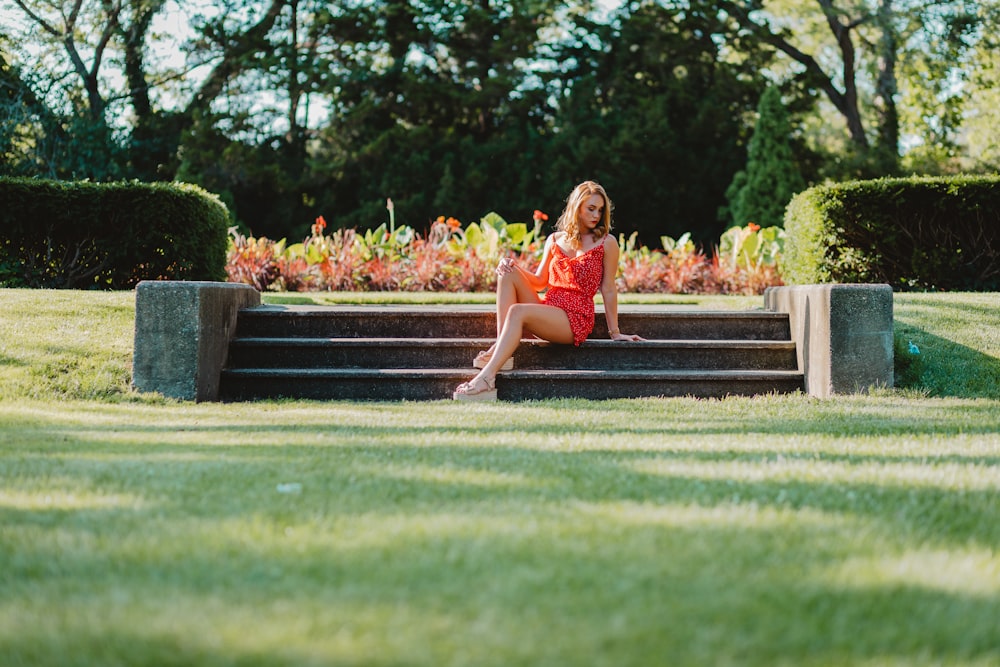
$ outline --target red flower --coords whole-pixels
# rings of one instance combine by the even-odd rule
[[[317,217],[315,222],[312,226],[312,236],[321,236],[324,228],[326,228],[327,224],[323,216]]]
[[[549,216],[540,210],[536,209],[533,214],[533,218],[536,222],[539,221],[547,221]]]

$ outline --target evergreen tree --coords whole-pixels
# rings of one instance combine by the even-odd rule
[[[726,193],[729,204],[729,213],[734,224],[740,226],[752,221],[764,227],[782,224],[785,208],[792,197],[805,188],[805,181],[794,158],[791,140],[792,129],[788,114],[781,100],[781,94],[777,87],[769,87],[761,97],[758,107],[758,120],[749,144],[746,170],[737,173]]]
[[[688,9],[652,2],[626,3],[610,23],[596,24],[581,21],[561,60],[568,64],[555,122],[557,128],[547,167],[553,181],[550,191],[564,191],[583,178],[595,178],[607,188],[615,204],[615,232],[627,235],[637,231],[641,243],[656,247],[661,236],[677,237],[689,232],[697,243],[715,243],[725,226],[717,215],[728,184],[746,161],[745,147],[751,130],[742,119],[751,116],[760,94],[759,72],[766,67],[766,55],[750,46],[742,59],[722,57],[719,44],[730,43],[730,26],[720,22],[716,12],[696,2]]]

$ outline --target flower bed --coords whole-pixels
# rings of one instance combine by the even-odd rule
[[[390,222],[363,233],[353,229],[342,229],[326,234],[326,221],[319,216],[304,242],[289,245],[283,240],[247,237],[231,227],[227,267],[228,281],[249,284],[262,291],[426,291],[481,292],[496,289],[495,265],[501,258],[510,257],[532,269],[539,264],[545,241],[540,229],[549,216],[535,210],[532,229],[526,223],[508,223],[494,212],[464,227],[456,218],[439,217],[422,236],[409,226],[395,226],[390,202]],[[662,251],[639,245],[636,235],[618,238],[622,252],[617,283],[621,292],[693,294],[761,294],[766,287],[782,285],[779,269],[784,233],[777,226],[763,229],[752,223],[744,227],[734,227],[725,232],[710,256],[694,245],[688,233],[677,239],[661,237]]]

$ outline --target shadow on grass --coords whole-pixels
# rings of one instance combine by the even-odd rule
[[[916,327],[897,321],[894,327],[894,364],[895,386],[901,389],[911,389],[942,397],[979,398],[1000,399],[1000,359]],[[968,311],[959,304],[943,304],[934,306],[940,308],[945,307]]]
[[[70,656],[74,664],[133,662],[149,664],[309,664],[432,665],[456,662],[481,665],[558,664],[649,665],[651,656],[670,656],[670,665],[741,664],[959,663],[995,660],[999,601],[993,589],[980,593],[929,584],[906,573],[852,580],[849,561],[894,563],[901,555],[1000,548],[997,490],[854,480],[856,469],[873,463],[889,481],[899,467],[944,463],[976,469],[998,466],[997,457],[949,455],[938,460],[889,455],[799,456],[799,461],[832,464],[843,480],[784,466],[790,457],[784,451],[550,451],[511,446],[469,446],[462,438],[486,442],[495,429],[353,427],[329,426],[309,428],[317,444],[229,444],[212,441],[216,429],[188,428],[201,434],[201,444],[152,444],[142,438],[111,444],[60,430],[49,445],[10,459],[4,475],[15,489],[35,479],[66,490],[144,499],[130,508],[0,508],[5,541],[0,560],[9,603],[37,610],[43,621],[2,639],[12,663],[55,664]],[[74,610],[48,632],[45,603]],[[277,493],[278,483],[300,482],[301,494]],[[165,438],[158,428],[131,427],[128,432]],[[219,648],[226,636],[243,638]]]
[[[0,366],[24,367],[30,364],[22,359],[14,357],[0,354]]]
[[[415,500],[433,490],[424,500],[567,500],[592,502],[625,501],[694,504],[708,507],[737,501],[797,510],[806,507],[825,512],[870,515],[888,525],[928,534],[928,538],[965,541],[992,534],[992,545],[999,547],[1000,525],[990,525],[1000,499],[1000,489],[961,488],[961,493],[934,486],[910,486],[903,480],[916,467],[956,466],[975,474],[1000,467],[1000,456],[951,454],[919,457],[878,454],[794,454],[780,449],[745,451],[722,449],[668,451],[657,449],[556,451],[510,446],[468,446],[454,443],[470,439],[486,442],[497,429],[351,427],[347,430],[333,426],[309,430],[329,436],[310,446],[245,444],[163,445],[118,445],[96,442],[85,437],[62,435],[62,443],[41,454],[24,453],[17,465],[55,465],[99,486],[126,484],[122,491],[144,493],[196,473],[198,484],[211,480],[201,500],[238,490],[241,478],[264,480],[268,493],[286,477],[314,479],[317,488],[340,495],[363,478],[366,502],[376,499],[393,506]],[[462,471],[487,475],[485,481],[466,482]],[[880,482],[866,481],[864,470],[879,472]],[[127,480],[130,469],[143,481],[138,487]],[[832,469],[840,477],[826,481],[816,471],[829,475]],[[437,440],[442,444],[412,445],[407,442]],[[960,512],[963,506],[974,514],[969,521]],[[240,514],[253,508],[241,506],[232,508]],[[801,482],[796,475],[819,478]],[[448,481],[448,473],[455,473],[456,481]],[[174,497],[183,506],[184,496]]]
[[[297,403],[291,414],[255,417],[250,425],[221,407],[224,423],[199,424],[201,411],[181,411],[176,423],[122,423],[120,406],[90,405],[99,424],[77,422],[58,413],[25,412],[15,420],[0,457],[0,619],[0,651],[6,664],[323,665],[670,665],[992,664],[998,660],[999,584],[989,563],[1000,548],[1000,452],[980,445],[965,455],[963,437],[994,443],[1000,419],[994,403],[900,402],[859,398],[812,403],[804,414],[795,400],[761,417],[750,400],[703,411],[693,401],[572,401],[490,407],[496,418],[458,423],[452,405]],[[956,438],[933,455],[851,450],[854,436],[860,442]],[[612,438],[635,440],[632,448],[612,449]],[[300,483],[300,493],[279,493],[280,483]],[[139,421],[141,408],[129,407],[128,419]]]

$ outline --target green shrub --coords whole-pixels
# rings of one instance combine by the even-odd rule
[[[23,179],[0,179],[0,287],[129,289],[146,279],[224,280],[229,212],[217,198],[194,185],[180,184],[121,182],[104,184]]]
[[[943,290],[994,291],[1000,288],[1000,176],[961,176],[940,178],[883,179],[813,187],[794,197],[786,210],[785,227],[787,235],[782,275],[788,284],[829,283],[887,283],[897,290]]]

